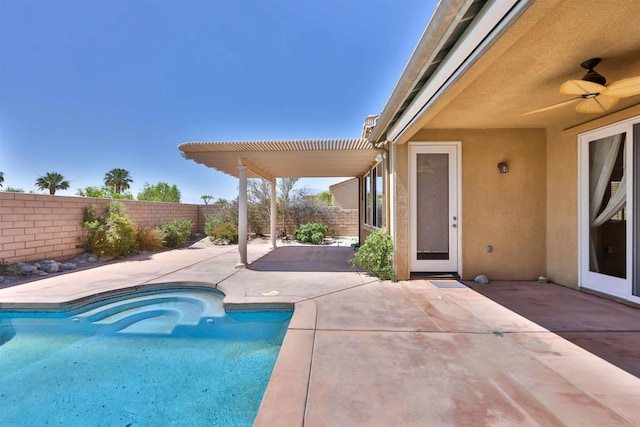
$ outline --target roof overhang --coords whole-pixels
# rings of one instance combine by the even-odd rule
[[[525,113],[568,100],[567,96],[561,94],[558,89],[565,80],[581,78],[584,73],[579,64],[589,58],[602,57],[602,62],[596,69],[611,82],[640,74],[640,34],[637,17],[640,13],[640,2],[626,1],[596,2],[588,0],[521,0],[487,1],[479,11],[474,8],[483,1],[475,3],[456,2],[457,9],[448,11],[449,21],[438,23],[432,20],[420,45],[442,45],[440,60],[429,64],[432,69],[411,59],[403,75],[410,75],[415,83],[411,85],[398,84],[370,137],[373,144],[386,140],[401,144],[409,140],[421,129],[557,128],[567,129],[605,115],[587,115],[576,112],[573,105],[536,114]],[[611,114],[639,104],[640,96],[621,99],[616,107],[606,114]],[[462,34],[457,31],[449,33],[438,28],[448,29],[464,21],[466,15],[472,19]],[[465,7],[474,12],[460,16]],[[390,104],[394,98],[405,102]],[[445,48],[455,40],[451,49]]]
[[[376,156],[383,151],[372,146],[367,139],[354,138],[350,139],[320,139],[220,142],[187,142],[178,146],[184,157],[232,176],[239,177],[239,166],[247,166],[249,178],[263,178],[271,181],[276,178],[297,177],[347,177],[363,175],[376,161]]]

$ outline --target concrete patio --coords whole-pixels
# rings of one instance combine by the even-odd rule
[[[477,291],[451,282],[420,280],[396,283],[383,282],[344,267],[351,248],[321,247],[285,247],[271,252],[265,244],[249,245],[248,253],[251,269],[236,269],[237,248],[200,246],[134,257],[123,261],[0,289],[0,307],[71,307],[103,293],[178,282],[205,283],[224,292],[228,304],[295,304],[295,312],[255,423],[259,426],[394,425],[640,425],[640,380],[637,376],[640,357],[637,343],[640,336],[640,310],[553,285],[543,288],[533,283],[493,283]],[[632,343],[619,348],[622,369],[580,347],[580,342],[592,342],[591,349],[596,347],[597,338],[611,335],[616,341]],[[600,345],[600,355],[605,358],[607,345]]]

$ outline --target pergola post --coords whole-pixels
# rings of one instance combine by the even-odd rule
[[[247,166],[240,165],[238,166],[239,172],[239,187],[238,222],[238,241],[239,259],[236,268],[245,268],[247,265],[247,188]]]
[[[270,212],[271,248],[274,249],[277,247],[276,241],[277,235],[276,227],[277,221],[276,186],[276,180],[274,179],[270,182],[271,186],[271,196],[270,203],[271,201]]]

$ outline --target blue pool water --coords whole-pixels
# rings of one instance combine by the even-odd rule
[[[0,312],[0,426],[79,425],[106,426],[249,426],[253,422],[280,348],[292,314],[292,310],[236,312],[226,313],[222,305],[222,294],[204,288],[140,294],[124,299],[105,301],[71,313],[34,313]]]

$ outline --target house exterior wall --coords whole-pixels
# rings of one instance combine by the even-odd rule
[[[461,141],[461,170],[462,207],[460,219],[462,237],[461,260],[462,278],[469,280],[479,274],[486,274],[490,279],[531,280],[545,273],[547,179],[546,172],[546,132],[540,129],[509,129],[437,130],[423,129],[410,139],[416,142],[426,142]],[[396,168],[397,172],[395,209],[396,217],[396,253],[397,273],[400,279],[408,278],[409,213],[408,206],[408,145],[396,146]],[[510,169],[508,174],[499,174],[497,164],[502,161],[508,161]],[[487,253],[487,245],[493,245],[493,252]]]
[[[332,196],[332,205],[344,209],[358,209],[359,197],[359,181],[357,177],[352,179],[335,184],[329,187],[329,190]]]
[[[547,277],[553,282],[574,288],[578,288],[578,161],[578,149],[577,134],[563,134],[562,129],[556,128],[547,130],[547,232],[546,263]]]
[[[396,184],[395,193],[395,199],[392,203],[392,209],[394,209],[396,224],[395,237],[395,257],[396,275],[400,281],[409,279],[409,181],[408,144],[395,146],[395,159],[396,173],[395,180]]]

